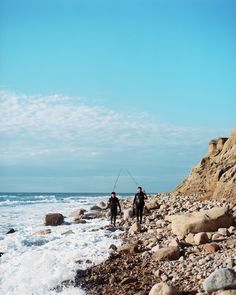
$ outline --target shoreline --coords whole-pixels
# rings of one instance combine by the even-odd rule
[[[180,294],[195,294],[199,292],[204,292],[202,283],[213,271],[222,267],[235,267],[236,263],[236,253],[233,249],[236,245],[236,231],[234,227],[231,227],[232,233],[221,234],[217,231],[206,233],[210,236],[204,243],[196,244],[192,235],[192,242],[188,233],[186,236],[172,234],[171,223],[166,216],[181,214],[192,213],[217,207],[228,207],[234,210],[234,219],[236,211],[233,203],[229,203],[224,200],[196,200],[196,197],[175,196],[169,193],[155,196],[151,195],[146,203],[145,210],[144,221],[140,229],[136,224],[135,219],[131,218],[127,218],[131,203],[131,199],[121,200],[124,214],[123,218],[118,221],[117,227],[123,227],[124,231],[120,235],[122,242],[122,247],[117,247],[111,244],[111,254],[109,258],[100,264],[91,267],[84,270],[78,270],[75,278],[74,285],[83,289],[89,295],[111,294],[124,295],[144,295],[149,293],[153,285],[162,282],[169,284],[175,288]],[[158,261],[153,259],[153,253],[161,249],[170,247],[178,247],[180,253],[178,259],[166,259]],[[217,244],[220,249],[212,253],[209,246],[213,244]],[[214,234],[219,237],[213,239]]]

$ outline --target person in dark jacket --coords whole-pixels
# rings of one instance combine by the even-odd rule
[[[147,195],[142,191],[142,187],[138,187],[137,192],[135,195],[133,202],[133,208],[134,208],[137,220],[138,223],[139,221],[141,225],[142,222],[143,211],[145,203],[145,199],[147,199]]]
[[[111,196],[108,202],[108,207],[110,208],[111,216],[111,224],[116,225],[117,209],[119,206],[119,210],[121,214],[121,207],[119,201],[120,200],[116,197],[116,193],[112,191]]]

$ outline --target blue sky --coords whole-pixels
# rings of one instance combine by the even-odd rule
[[[0,150],[1,154],[0,191],[110,191],[120,168],[127,167],[140,183],[150,192],[171,190],[182,180],[206,152],[208,141],[215,137],[229,135],[236,121],[236,57],[236,21],[235,17],[236,1],[200,0],[159,1],[71,0],[32,1],[0,0],[0,119]],[[119,192],[134,191],[135,186],[124,171],[118,186]]]

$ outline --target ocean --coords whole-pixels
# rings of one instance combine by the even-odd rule
[[[9,295],[47,295],[59,294],[53,289],[65,280],[73,280],[77,269],[85,269],[93,264],[97,264],[106,259],[109,255],[109,248],[110,244],[114,244],[118,245],[122,242],[118,239],[119,231],[112,233],[100,227],[109,224],[109,220],[99,220],[101,219],[88,220],[86,224],[75,224],[56,226],[57,227],[44,226],[43,221],[45,214],[52,212],[58,212],[63,214],[67,223],[72,222],[73,218],[71,214],[75,210],[79,208],[89,209],[93,205],[100,201],[108,201],[109,194],[87,193],[0,193],[0,252],[4,253],[0,258],[0,294]],[[82,290],[72,287],[62,289],[61,295],[85,294]],[[37,232],[49,228],[53,231],[45,236],[34,234]],[[133,195],[127,194],[123,194],[118,197],[123,198],[131,197]],[[12,227],[17,232],[10,234],[6,234]],[[62,234],[69,230],[69,234]]]

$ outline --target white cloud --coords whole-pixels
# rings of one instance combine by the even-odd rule
[[[155,119],[144,113],[127,114],[100,106],[92,106],[80,98],[69,97],[60,95],[40,96],[33,96],[15,93],[3,89],[0,92],[0,150],[2,159],[9,160],[31,157],[46,156],[54,153],[77,155],[90,158],[99,156],[108,150],[119,151],[140,149],[155,150],[157,146],[164,146],[206,144],[206,140],[210,139],[212,135],[217,134],[217,130],[208,130],[185,127],[172,126],[168,124],[159,124]]]

